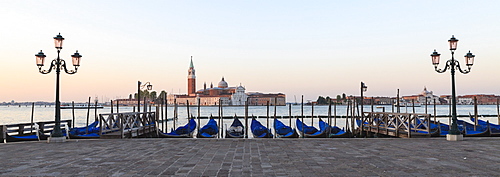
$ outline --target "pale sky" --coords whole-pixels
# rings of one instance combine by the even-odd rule
[[[367,96],[395,96],[398,88],[403,96],[420,93],[424,86],[438,95],[451,93],[450,72],[439,74],[435,72],[429,56],[435,48],[441,55],[441,69],[447,59],[451,58],[447,40],[453,35],[459,40],[455,58],[464,65],[464,55],[470,50],[477,58],[470,74],[457,74],[457,94],[500,94],[499,70],[500,12],[500,1],[273,1],[95,1],[19,1],[1,0],[0,5],[0,67],[1,83],[0,102],[17,101],[54,101],[55,83],[55,72],[45,75],[38,73],[34,55],[41,50],[47,55],[45,70],[57,55],[52,39],[60,32],[65,39],[61,57],[71,64],[71,55],[78,49],[82,57],[81,66],[75,75],[61,74],[61,101],[86,101],[89,96],[109,99],[124,98],[137,91],[137,81],[152,82],[153,90],[177,93],[186,93],[189,61],[192,55],[197,77],[197,89],[203,88],[203,82],[217,84],[223,76],[230,86],[244,85],[248,92],[286,93],[288,102],[294,102],[294,95],[299,99],[301,95],[314,100],[319,96],[335,96],[339,94],[359,95],[360,81],[365,82],[368,88]]]

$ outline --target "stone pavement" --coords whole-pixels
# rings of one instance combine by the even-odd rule
[[[466,141],[450,142],[442,138],[402,139],[250,139],[130,139],[74,140],[64,143],[28,142],[0,144],[0,175],[5,176],[500,176],[500,138],[466,138]]]

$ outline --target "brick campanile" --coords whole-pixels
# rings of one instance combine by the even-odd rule
[[[192,55],[190,65],[188,72],[188,88],[187,92],[189,96],[195,96],[196,84],[196,80],[195,71],[192,59]]]

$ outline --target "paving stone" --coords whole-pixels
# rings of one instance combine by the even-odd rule
[[[497,166],[500,162],[500,138],[496,137],[468,138],[464,141],[450,142],[443,138],[411,139],[251,139],[164,139],[80,140],[70,140],[65,143],[25,142],[0,144],[0,157],[2,161],[0,168],[0,176],[437,176],[498,176]]]

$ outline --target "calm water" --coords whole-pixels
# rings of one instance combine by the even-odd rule
[[[27,123],[31,122],[31,114],[32,110],[31,106],[24,106],[20,107],[16,106],[0,106],[0,125],[6,124]],[[45,107],[35,106],[34,113],[34,121],[54,121],[54,106],[50,107]],[[75,126],[85,126],[87,118],[87,109],[75,109]],[[244,107],[223,107],[223,116],[244,116]],[[478,111],[479,115],[497,115],[497,105],[478,105]],[[266,106],[250,106],[248,115],[263,116],[267,114]],[[176,127],[186,124],[187,111],[187,107],[179,107],[178,114],[180,118],[176,122]],[[457,105],[457,114],[462,115],[473,114],[474,110],[473,105]],[[201,116],[218,115],[218,107],[201,107],[200,112]],[[328,106],[314,106],[314,115],[328,116]],[[449,115],[449,105],[437,105],[436,111],[438,115]],[[276,110],[276,114],[285,116],[289,115],[289,106],[278,106]],[[62,120],[70,120],[73,118],[71,109],[61,109]],[[293,105],[291,109],[291,116],[301,116],[301,105]],[[336,108],[337,115],[346,115],[346,105],[338,105]],[[112,108],[106,107],[98,110],[97,114],[110,113]],[[311,116],[311,106],[304,105],[304,115]],[[118,112],[132,112],[133,107],[120,107]],[[88,112],[90,122],[94,121],[95,113],[93,109]],[[413,108],[409,107],[407,108],[403,107],[400,109],[402,113],[408,112],[409,113],[413,112]],[[425,113],[425,106],[415,108],[415,113]],[[498,125],[498,119],[495,117],[483,118]],[[337,119],[337,126],[344,127],[345,123],[345,119]],[[173,108],[169,106],[167,114],[169,118],[173,118]],[[197,116],[197,107],[190,107],[190,114]],[[387,113],[392,111],[392,105],[382,105]],[[224,128],[231,124],[232,120],[226,119],[223,123]],[[432,104],[428,108],[428,113],[432,115],[434,111]],[[371,105],[365,105],[363,111],[371,111]],[[274,108],[272,105],[269,110],[269,115],[274,116]],[[448,118],[437,118],[444,123],[448,123]],[[380,112],[383,110],[376,105],[373,110]],[[199,121],[203,126],[209,120],[203,119]],[[173,122],[169,121],[167,124],[169,130],[173,126]],[[267,125],[266,119],[260,119],[263,125]],[[304,120],[306,124],[312,124],[311,120]],[[284,124],[289,124],[289,120],[283,120]],[[314,119],[314,125],[317,125],[317,119]],[[294,120],[291,127],[295,126]],[[467,121],[469,120],[464,118],[459,118]],[[271,120],[269,125],[272,125],[272,118]],[[116,113],[116,106],[113,111]],[[153,112],[156,109],[152,108]],[[332,114],[333,117],[333,109]]]

